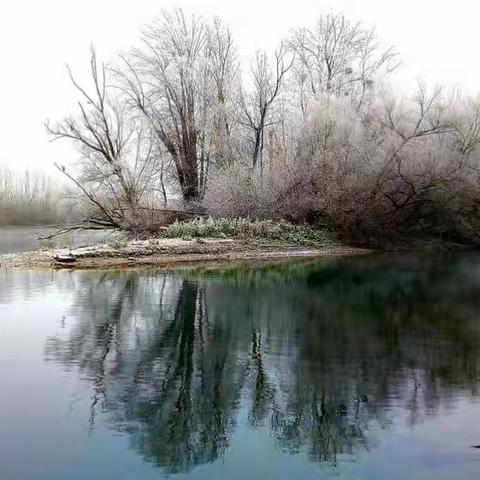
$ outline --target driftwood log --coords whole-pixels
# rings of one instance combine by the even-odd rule
[[[62,263],[62,264],[67,263],[75,263],[77,260],[74,256],[70,255],[55,255],[53,258],[55,262]]]

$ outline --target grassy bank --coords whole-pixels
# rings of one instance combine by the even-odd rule
[[[116,240],[111,242],[75,248],[53,248],[16,255],[8,255],[0,256],[0,266],[5,267],[19,267],[32,266],[82,268],[125,267],[139,265],[155,265],[168,266],[200,262],[207,263],[228,262],[234,260],[258,260],[276,258],[346,255],[366,252],[362,250],[339,244],[327,231],[303,225],[295,225],[285,222],[214,219],[203,219],[186,222],[176,222],[162,229],[158,237],[145,239]]]
[[[281,242],[299,245],[330,245],[337,244],[330,233],[325,230],[314,228],[308,225],[295,225],[285,221],[274,221],[270,220],[256,221],[241,218],[237,219],[225,219],[203,218],[185,222],[177,221],[161,230],[160,234],[161,238],[230,238],[240,240],[263,240]]]

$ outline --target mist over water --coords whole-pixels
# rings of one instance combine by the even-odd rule
[[[70,272],[0,271],[0,445],[0,476],[17,479],[104,478],[254,478],[314,478],[329,476],[342,479],[477,478],[480,467],[480,453],[470,446],[480,444],[479,413],[480,355],[480,254],[446,257],[384,256],[246,265],[207,269],[163,270],[141,269],[118,272]]]

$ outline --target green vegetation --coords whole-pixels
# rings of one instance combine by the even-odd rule
[[[184,237],[203,238],[207,237],[214,238],[220,238],[224,237],[242,239],[256,239],[273,240],[288,243],[307,245],[322,244],[322,245],[335,243],[331,237],[330,233],[323,229],[319,229],[306,225],[295,225],[285,221],[275,221],[271,220],[255,221],[243,218],[229,219],[224,218],[216,219],[210,217],[206,219],[196,219],[186,222],[180,221],[176,221],[172,224],[162,229],[160,236],[164,238],[180,238]]]

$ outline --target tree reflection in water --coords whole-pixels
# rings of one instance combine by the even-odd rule
[[[310,460],[335,465],[341,455],[352,455],[373,445],[372,429],[390,425],[392,412],[404,412],[412,425],[437,412],[441,406],[453,406],[457,398],[478,395],[480,337],[478,323],[480,280],[477,258],[465,256],[441,261],[402,257],[396,259],[381,257],[287,263],[200,271],[167,272],[147,270],[110,273],[78,273],[70,315],[76,318],[74,326],[64,335],[47,340],[46,357],[68,368],[77,367],[93,386],[90,423],[93,429],[98,408],[110,416],[113,427],[127,433],[135,450],[170,473],[184,471],[222,457],[232,439],[240,410],[248,407],[248,428],[270,428],[278,448],[291,453],[307,450]]]

